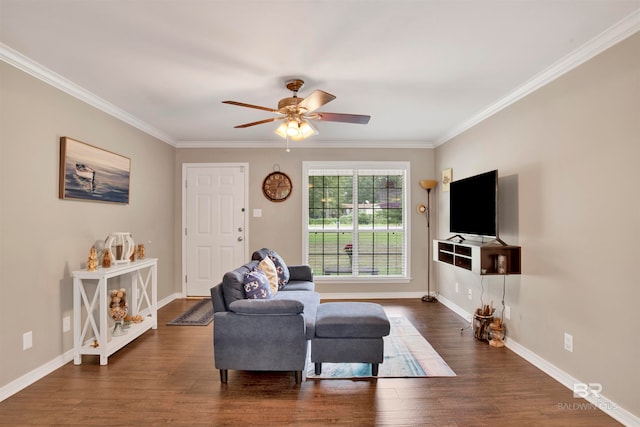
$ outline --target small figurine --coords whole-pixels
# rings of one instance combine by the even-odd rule
[[[90,252],[89,257],[87,263],[87,270],[90,271],[94,271],[97,269],[98,263],[98,259],[97,252],[94,246],[90,250]]]
[[[137,249],[137,258],[139,259],[143,259],[145,256],[145,248],[143,244],[138,244]]]
[[[109,268],[111,265],[111,255],[109,249],[105,249],[103,253],[102,263],[102,267],[105,268]]]

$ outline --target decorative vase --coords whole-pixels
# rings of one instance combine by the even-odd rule
[[[109,252],[112,260],[115,264],[126,263],[130,262],[130,258],[134,254],[135,244],[129,232],[113,232],[105,239],[105,247]]]
[[[494,347],[504,347],[505,327],[501,320],[502,319],[495,319],[490,325],[490,340],[489,344]]]
[[[126,334],[127,332],[124,327],[124,320],[127,314],[128,310],[126,299],[126,290],[122,288],[117,290],[115,289],[110,291],[110,298],[109,311],[110,315],[115,322],[115,325],[113,331],[112,336],[118,336]]]
[[[118,321],[116,321],[115,324],[114,329],[112,333],[112,336],[121,336],[127,334],[127,332],[125,329],[124,324],[122,320]]]

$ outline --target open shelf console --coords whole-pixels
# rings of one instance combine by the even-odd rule
[[[82,355],[100,355],[100,365],[107,365],[109,356],[123,347],[150,329],[157,329],[157,258],[148,258],[106,268],[99,268],[94,271],[81,270],[73,272],[74,324],[74,364],[78,365],[82,363]],[[139,314],[144,317],[142,323],[132,324],[125,335],[113,336],[109,333],[110,327],[108,312],[108,306],[110,299],[108,293],[109,279],[115,279],[118,287],[127,286],[131,289],[129,305],[131,314]]]
[[[483,275],[514,274],[521,274],[521,246],[505,245],[499,241],[495,241],[487,243],[469,241],[459,242],[455,242],[448,240],[433,240],[433,257],[434,261],[452,265]]]

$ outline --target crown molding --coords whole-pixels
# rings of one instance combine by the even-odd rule
[[[435,147],[441,145],[521,99],[551,82],[609,48],[634,34],[640,30],[640,9],[639,9],[578,48],[530,79],[503,98],[490,105],[453,129],[435,142]]]
[[[373,149],[377,148],[410,149],[429,149],[434,148],[433,143],[420,141],[329,141],[315,140],[314,139],[302,141],[289,141],[289,148],[293,149],[314,148],[334,149],[335,148],[368,148]],[[179,141],[175,143],[175,148],[263,148],[279,148],[286,149],[286,142],[283,140],[275,141],[235,141],[231,142],[227,141]]]
[[[96,108],[168,144],[175,146],[175,142],[170,136],[137,118],[87,90],[25,56],[4,44],[0,42],[0,59],[10,65]]]

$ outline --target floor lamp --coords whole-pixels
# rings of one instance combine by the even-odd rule
[[[433,296],[431,296],[430,287],[430,275],[431,255],[430,255],[432,243],[430,237],[430,191],[437,186],[437,181],[433,180],[421,180],[419,183],[421,187],[427,191],[427,206],[422,205],[422,204],[418,206],[418,213],[425,214],[427,222],[427,259],[427,278],[428,290],[427,294],[422,297],[422,302],[436,302],[436,298]]]

